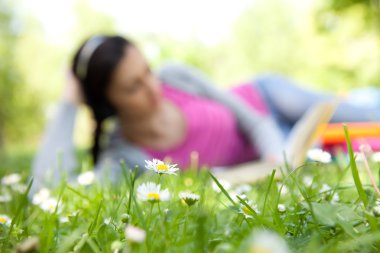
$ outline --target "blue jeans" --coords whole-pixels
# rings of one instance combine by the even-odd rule
[[[335,99],[335,95],[327,93],[316,92],[302,88],[295,82],[283,76],[274,74],[266,74],[254,78],[253,82],[265,101],[269,109],[283,133],[287,136],[294,125],[310,107],[316,103]],[[340,103],[332,117],[330,122],[362,122],[375,121],[380,122],[380,88],[369,87],[364,89],[353,90],[346,100]]]

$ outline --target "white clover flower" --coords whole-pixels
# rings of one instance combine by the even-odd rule
[[[339,197],[338,193],[335,192],[332,197],[331,199],[331,203],[333,203],[334,204],[339,202],[340,201],[340,197]]]
[[[5,195],[0,195],[0,203],[10,202],[12,200],[12,196],[8,194],[3,194]]]
[[[278,211],[282,213],[286,211],[286,206],[283,204],[278,204]]]
[[[45,211],[53,214],[57,207],[57,212],[58,214],[61,210],[61,205],[58,201],[57,199],[53,198],[48,198],[48,199],[44,201],[39,205],[41,209]]]
[[[160,191],[161,186],[156,184],[152,182],[148,182],[140,185],[137,189],[137,194],[140,200],[145,201],[157,202],[162,201],[166,201],[170,199],[170,194],[168,190],[169,189],[161,190]]]
[[[10,220],[9,216],[2,214],[0,214],[0,224],[8,226],[11,224],[11,218]]]
[[[21,181],[21,177],[20,175],[16,173],[12,173],[12,174],[7,175],[2,178],[1,183],[4,185],[11,185],[19,183]]]
[[[14,184],[11,185],[12,190],[13,190],[21,194],[25,193],[27,189],[27,185],[18,183]]]
[[[50,191],[46,188],[41,188],[39,192],[33,195],[32,202],[35,205],[39,205],[45,201],[49,199],[50,195]]]
[[[70,217],[74,217],[77,216],[80,212],[80,210],[78,210],[71,212],[72,213],[68,216]]]
[[[199,202],[200,196],[198,195],[193,193],[187,192],[181,192],[180,194],[179,192],[179,197],[183,202],[189,206],[190,206],[194,205],[198,200]]]
[[[152,161],[146,160],[145,159],[146,164],[145,167],[149,170],[151,170],[161,175],[162,174],[171,174],[176,175],[176,172],[180,169],[177,167],[177,164],[172,164],[166,163],[162,161],[157,159],[153,159]]]
[[[244,217],[248,219],[253,218],[253,212],[245,205],[241,203],[240,206],[239,213],[244,215]],[[245,202],[258,214],[260,213],[256,204],[253,204],[253,202],[249,200]]]
[[[69,217],[67,216],[63,216],[65,217],[59,217],[59,222],[62,223],[68,223],[69,221]]]
[[[268,230],[257,230],[252,233],[251,239],[249,242],[249,248],[248,252],[255,253],[263,253],[261,252],[270,253],[290,253],[290,250],[285,240],[276,233],[272,231]]]
[[[374,152],[372,155],[372,160],[375,162],[380,162],[380,152]]]
[[[140,243],[144,242],[145,238],[146,238],[146,234],[145,230],[142,229],[129,224],[125,229],[125,236],[128,241],[136,243]]]
[[[328,194],[327,192],[331,191],[332,188],[328,185],[327,184],[323,184],[319,192],[323,194]],[[331,203],[338,203],[340,200],[340,198],[337,192],[336,192],[332,195],[331,199]]]
[[[230,190],[231,188],[231,184],[227,181],[223,179],[222,179],[218,180],[218,181],[226,191]],[[212,183],[212,187],[215,192],[220,193],[221,191],[221,190],[217,184],[216,184],[214,180]]]
[[[106,217],[108,218],[105,218],[103,222],[104,222],[105,225],[109,225],[111,223],[112,219],[111,217]]]
[[[111,245],[111,250],[113,253],[117,253],[121,251],[122,250],[124,245],[121,241],[116,240],[112,242]]]
[[[332,161],[331,154],[327,152],[322,150],[323,149],[312,149],[308,151],[307,156],[310,160],[319,162],[324,163],[329,163]]]
[[[313,183],[313,177],[308,175],[306,176],[304,176],[302,180],[305,186],[310,187]]]
[[[239,195],[245,194],[250,192],[252,189],[252,187],[248,184],[244,184],[237,186],[235,189],[236,194]]]
[[[289,193],[288,187],[287,186],[282,184],[283,183],[277,183],[277,187],[279,190],[279,191],[281,190],[280,194],[283,195],[287,195],[285,194]]]
[[[331,190],[331,187],[327,184],[323,184],[319,192],[322,193],[323,193],[327,192]]]
[[[82,173],[78,176],[77,180],[79,184],[85,186],[90,185],[94,182],[95,178],[95,175],[93,171],[87,171]]]

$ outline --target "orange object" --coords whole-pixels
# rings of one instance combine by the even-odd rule
[[[356,123],[346,123],[349,133],[351,139],[363,138],[367,138],[380,137],[380,123],[370,122],[364,122]],[[317,131],[320,131],[321,135],[320,134],[322,143],[327,145],[331,144],[344,143],[346,142],[342,123],[329,123],[327,124],[323,124],[319,127]]]

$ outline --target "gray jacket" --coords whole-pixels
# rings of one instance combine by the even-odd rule
[[[243,101],[230,92],[219,88],[215,85],[199,71],[191,67],[175,63],[169,63],[160,68],[157,73],[161,81],[174,87],[195,95],[209,98],[223,104],[231,110],[236,117],[239,126],[242,132],[250,142],[258,151],[260,155],[264,159],[269,156],[276,156],[281,157],[284,143],[284,137],[273,119],[270,115],[263,116],[255,112]],[[66,102],[61,102],[55,117],[49,125],[43,139],[42,144],[34,160],[32,170],[35,181],[34,187],[40,187],[46,183],[44,182],[57,183],[64,172],[69,178],[73,176],[73,170],[77,165],[75,157],[75,149],[73,143],[73,131],[77,109],[76,106]],[[96,175],[100,178],[105,175],[109,176],[111,180],[116,180],[121,174],[120,160],[124,160],[127,166],[131,168],[137,166],[143,170],[145,164],[145,160],[150,158],[142,149],[129,143],[119,133],[117,126],[109,136],[107,145],[103,148],[99,157],[99,161],[94,168]]]

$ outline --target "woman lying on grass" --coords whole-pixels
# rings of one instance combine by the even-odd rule
[[[191,163],[190,154],[197,156],[198,164],[211,167],[220,166],[227,167],[254,160],[280,161],[287,135],[292,127],[310,107],[318,102],[334,100],[335,96],[328,94],[320,94],[304,90],[295,85],[289,80],[280,76],[272,75],[261,76],[228,90],[220,90],[197,70],[178,64],[167,64],[156,72],[152,72],[144,57],[135,45],[127,39],[117,36],[94,36],[85,42],[75,55],[72,67],[73,76],[68,81],[64,98],[54,119],[49,126],[33,166],[35,180],[42,180],[46,169],[57,167],[57,152],[62,154],[60,166],[69,173],[76,165],[72,140],[73,130],[77,108],[80,103],[84,102],[91,108],[96,124],[92,153],[96,173],[105,173],[115,180],[120,174],[120,161],[124,160],[129,167],[144,167],[145,160],[153,158],[163,159],[168,157],[182,169],[186,169]],[[380,106],[372,107],[356,106],[347,102],[341,102],[331,120],[332,122],[353,121],[380,121]],[[110,117],[116,118],[116,127],[109,133],[103,134],[102,123]],[[54,169],[55,180],[59,178],[58,169]]]

